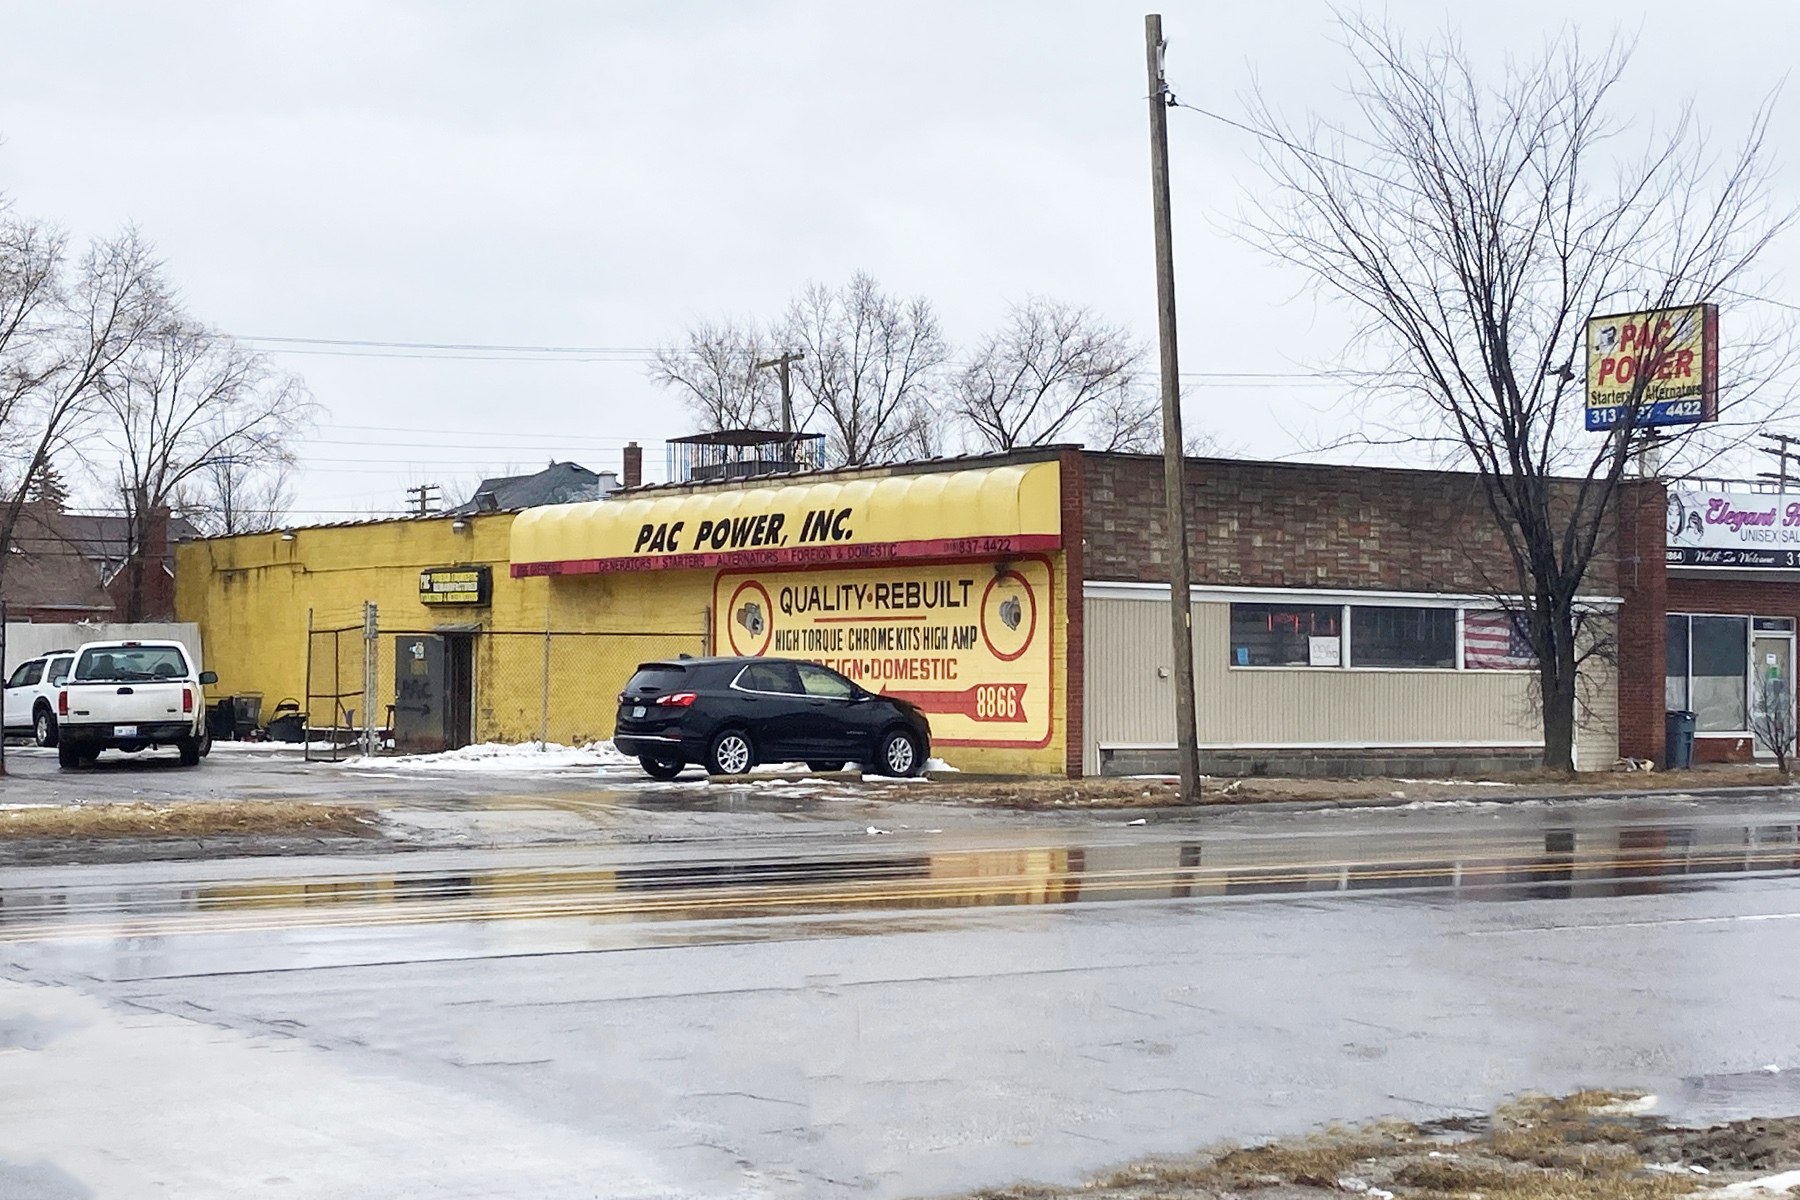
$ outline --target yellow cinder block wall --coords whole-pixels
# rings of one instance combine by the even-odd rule
[[[211,697],[260,692],[265,720],[281,699],[308,696],[308,610],[315,631],[344,630],[335,640],[323,631],[313,636],[311,665],[314,726],[333,724],[333,693],[361,690],[363,602],[376,602],[380,629],[377,719],[383,722],[392,701],[395,636],[441,629],[477,629],[488,634],[475,643],[473,732],[477,741],[520,741],[543,737],[568,744],[610,737],[618,691],[641,660],[706,653],[714,571],[659,571],[516,579],[509,576],[511,513],[468,515],[461,533],[447,517],[308,528],[183,543],[176,550],[177,618],[200,624],[209,667],[220,675]],[[1061,775],[1064,766],[1067,724],[1066,619],[1071,601],[1064,555],[1053,555],[1057,596],[1050,643],[1056,700],[1051,744],[1039,750],[945,747],[939,755],[966,772]],[[426,568],[485,564],[492,570],[490,607],[426,605],[418,601],[418,573]],[[340,702],[360,721],[361,698],[349,697]]]

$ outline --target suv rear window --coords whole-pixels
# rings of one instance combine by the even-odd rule
[[[173,646],[117,646],[92,648],[82,652],[74,673],[76,680],[135,680],[178,679],[187,676],[187,665],[180,649]]]
[[[626,684],[625,691],[636,693],[661,693],[679,689],[687,682],[687,673],[684,668],[667,665],[658,664],[641,666]]]

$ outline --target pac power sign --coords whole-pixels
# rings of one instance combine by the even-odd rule
[[[806,659],[829,666],[871,691],[904,699],[922,708],[931,722],[934,744],[1035,749],[1049,744],[1053,714],[1051,635],[1054,619],[1051,569],[1047,560],[1035,556],[1009,561],[831,569],[719,572],[714,585],[714,644],[717,653]]]
[[[1699,305],[1593,318],[1587,324],[1586,427],[1589,431],[1613,429],[1635,409],[1635,426],[1648,427],[1694,424],[1717,420],[1718,364],[1718,313],[1716,305]]]

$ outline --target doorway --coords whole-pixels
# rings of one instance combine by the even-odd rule
[[[459,749],[473,742],[473,659],[474,635],[465,633],[444,635],[446,667],[445,692],[448,705],[446,736],[449,749]]]
[[[1794,633],[1766,632],[1759,629],[1753,635],[1748,697],[1751,729],[1770,732],[1785,731],[1788,749],[1793,747],[1796,712],[1792,675],[1795,641]],[[1756,757],[1774,758],[1773,752],[1763,744],[1763,733],[1753,738]],[[1769,704],[1780,705],[1783,710],[1774,723],[1762,719]]]

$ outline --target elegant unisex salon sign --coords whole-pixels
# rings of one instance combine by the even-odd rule
[[[1671,488],[1668,494],[1666,561],[1672,566],[1800,569],[1800,494],[1700,491]]]

